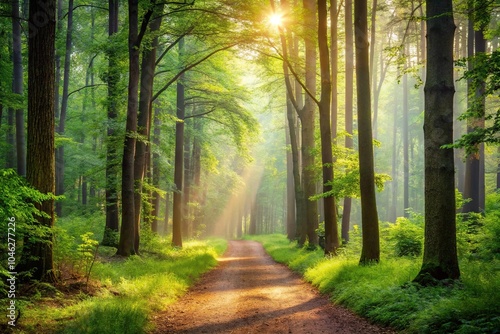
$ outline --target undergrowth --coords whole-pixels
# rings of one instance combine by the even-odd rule
[[[421,257],[398,257],[387,250],[378,265],[368,266],[358,266],[359,254],[346,249],[342,250],[338,257],[324,258],[321,248],[313,251],[298,247],[296,242],[289,242],[284,235],[267,235],[251,237],[263,244],[266,250],[276,261],[286,264],[293,270],[300,273],[323,293],[328,294],[333,302],[345,306],[377,323],[407,333],[495,333],[500,327],[500,261],[496,259],[485,261],[476,260],[471,258],[463,258],[460,263],[462,275],[460,283],[448,286],[422,287],[411,282],[421,267]],[[356,241],[351,239],[352,248],[357,248]]]
[[[82,275],[90,272],[90,289],[84,289],[82,284],[77,286],[80,292],[73,291],[71,295],[55,290],[50,294],[41,291],[26,298],[21,298],[18,304],[22,310],[22,315],[14,333],[51,333],[72,334],[95,333],[105,334],[144,333],[151,329],[150,315],[172,303],[190,287],[200,275],[215,266],[217,262],[216,257],[223,253],[228,243],[221,239],[212,239],[204,241],[186,241],[182,249],[173,247],[166,239],[151,235],[144,231],[144,237],[141,241],[141,255],[124,258],[113,256],[115,248],[99,246],[97,258],[91,269],[85,265]],[[82,257],[81,246],[89,243],[89,237],[102,238],[101,226],[94,221],[95,217],[86,217],[90,220],[85,223],[84,218],[78,218],[59,221],[54,252],[58,269],[64,274],[65,269],[71,272],[80,269],[78,264]]]

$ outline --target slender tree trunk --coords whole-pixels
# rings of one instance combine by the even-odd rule
[[[128,90],[127,113],[126,130],[122,163],[122,220],[119,243],[118,247],[117,254],[123,256],[129,256],[136,253],[135,244],[135,223],[134,219],[135,215],[134,186],[134,161],[136,141],[138,100],[139,70],[139,48],[140,46],[138,38],[138,0],[128,0],[129,22],[129,36],[128,40],[129,56],[129,77]]]
[[[56,19],[55,14],[56,4],[55,0],[48,0],[43,3],[36,0],[30,0],[29,5],[28,69],[28,116],[26,177],[28,182],[42,193],[54,193],[55,189],[55,104],[54,97],[55,75],[55,43]],[[52,239],[52,228],[54,224],[54,200],[48,200],[34,206],[46,213],[47,217],[38,217],[38,223],[49,229],[48,235],[35,241],[25,238],[21,260],[18,265],[17,272],[32,270],[31,278],[37,280],[55,281],[53,260]],[[44,18],[44,24],[40,24],[40,18]]]
[[[179,121],[176,122],[175,152],[174,173],[174,182],[176,187],[173,198],[173,229],[172,244],[177,247],[182,247],[182,216],[183,212],[182,205],[183,177],[183,173],[184,169],[183,162],[184,134],[185,101],[184,82],[183,84],[184,77],[183,73],[177,81],[177,117]],[[184,37],[178,42],[179,55],[182,55],[184,47]]]
[[[9,107],[7,117],[7,131],[6,136],[7,146],[6,161],[5,168],[15,168],[16,157],[15,146],[14,132],[15,124],[15,111]]]
[[[184,177],[183,186],[183,218],[182,234],[184,238],[191,238],[191,231],[190,224],[191,226],[189,203],[191,201],[190,197],[191,193],[191,137],[192,135],[190,131],[185,131],[184,146],[184,172],[183,179]],[[187,125],[192,130],[192,124],[190,120],[187,120],[187,123],[185,120],[185,129]]]
[[[293,158],[292,148],[289,150],[287,150],[286,159],[287,173],[286,196],[286,224],[287,238],[291,241],[295,239],[296,233],[296,213],[295,196],[293,164],[294,163]],[[292,106],[287,97],[287,108],[286,113],[287,121],[286,119],[288,125],[285,129],[286,135],[286,144],[287,148],[292,145],[290,137],[293,130],[295,138],[295,131],[293,127],[293,117],[292,119],[292,127],[290,127],[290,123],[288,123],[288,115],[289,113],[293,116],[294,111]],[[295,141],[295,150],[297,150]]]
[[[454,93],[453,70],[453,38],[455,27],[453,19],[453,6],[451,0],[429,0],[426,7],[427,25],[427,70],[425,88],[425,115],[424,122],[425,166],[425,236],[423,261],[421,270],[414,280],[424,285],[433,284],[433,280],[458,279],[460,275],[458,263],[456,241],[456,220],[453,150],[440,148],[445,144],[451,143],[453,139],[453,97]]]
[[[331,127],[332,137],[333,143],[336,143],[337,131],[338,123],[338,79],[338,21],[337,4],[337,0],[330,0],[330,52],[331,74],[331,107],[330,105],[331,113]]]
[[[155,35],[151,44],[146,46],[143,50],[141,68],[139,106],[138,122],[137,127],[140,139],[136,141],[136,148],[134,160],[134,173],[135,195],[134,202],[135,206],[134,211],[134,226],[135,232],[134,243],[134,247],[138,252],[140,237],[140,228],[142,201],[143,183],[146,170],[147,145],[146,141],[149,142],[151,123],[151,115],[153,88],[153,83],[156,59],[156,52],[158,45],[158,39]],[[160,28],[161,24],[162,16],[160,15],[150,23],[150,33],[156,34]],[[158,6],[155,11],[159,14],[163,12],[163,6]]]
[[[73,0],[69,0],[68,5],[67,25],[65,51],[65,57],[63,77],[63,90],[61,106],[57,131],[60,136],[64,136],[65,130],[65,124],[68,106],[69,82],[70,78],[72,43],[73,9]],[[56,154],[56,195],[64,195],[64,145],[60,145],[57,149]],[[62,214],[62,204],[59,200],[56,204],[56,214],[61,217]]]
[[[479,212],[484,212],[485,206],[485,150],[484,143],[479,145],[479,172],[478,179],[479,193],[478,200]],[[484,34],[486,27],[482,27],[477,31],[475,33],[475,55],[487,52],[486,51],[486,40]],[[486,97],[484,92],[485,90],[485,83],[483,82],[481,86],[476,90],[475,95],[480,101],[481,114],[485,115]],[[485,119],[483,115],[478,121],[477,127],[484,128],[485,124]]]
[[[160,184],[160,156],[157,150],[160,144],[161,127],[160,112],[160,107],[155,104],[154,121],[153,144],[157,149],[153,151],[152,164],[152,183],[154,188],[159,190]],[[151,227],[153,232],[158,232],[158,225],[160,209],[160,201],[161,195],[155,190],[152,197],[152,214],[153,218]],[[168,217],[167,220],[168,223]]]
[[[372,135],[370,85],[369,64],[369,56],[368,52],[369,48],[367,28],[367,0],[355,0],[354,5],[356,48],[356,75],[357,91],[359,158],[362,220],[363,242],[360,264],[365,264],[379,261],[380,257],[379,235],[378,216],[376,204],[374,173],[374,164]]]
[[[117,150],[116,146],[115,123],[118,115],[117,104],[118,95],[117,86],[120,76],[119,70],[117,66],[117,51],[110,47],[108,51],[108,74],[107,83],[108,87],[107,110],[108,125],[107,126],[107,143],[106,166],[106,188],[105,192],[106,204],[106,219],[105,228],[103,236],[102,245],[116,247],[118,244],[117,236],[119,225],[118,192]],[[118,24],[119,4],[118,0],[109,0],[109,24],[108,31],[110,39],[118,32]]]
[[[353,133],[353,88],[354,58],[353,37],[352,6],[352,0],[345,0],[345,39],[346,41],[345,52],[345,128],[346,132],[351,136],[346,136],[345,143],[346,148],[353,148],[353,141],[352,137]],[[341,235],[343,242],[349,242],[350,217],[352,202],[352,198],[345,198],[344,201],[341,228]]]
[[[403,76],[403,117],[402,122],[403,122],[401,135],[403,136],[403,175],[403,207],[404,217],[408,217],[409,199],[409,148],[409,118],[408,95],[408,77],[406,73]]]
[[[398,158],[397,160],[398,152],[398,143],[397,139],[398,127],[398,110],[397,85],[394,94],[393,115],[393,122],[392,145],[392,156],[391,175],[392,179],[391,188],[391,201],[390,210],[389,221],[395,222],[397,218],[398,198]]]
[[[194,207],[193,220],[193,228],[192,226],[194,232],[199,231],[199,226],[201,218],[200,216],[201,208],[201,200],[200,196],[201,184],[201,151],[202,147],[201,142],[201,136],[203,132],[203,120],[194,118],[194,139],[193,144],[192,167],[192,202],[196,203],[196,206]]]
[[[372,86],[371,84],[373,95],[373,118],[372,122],[373,136],[376,140],[377,136],[378,124],[378,105],[377,82],[377,71],[375,67],[376,63],[375,59],[376,57],[375,49],[376,37],[377,0],[373,0],[372,3],[370,33],[370,41],[369,60],[370,62],[369,66],[369,70],[372,76]]]
[[[331,184],[334,176],[333,170],[332,139],[330,116],[331,88],[327,30],[327,0],[318,0],[318,38],[320,61],[321,83],[321,97],[319,103],[319,109],[321,145],[322,166],[323,174],[323,193],[331,192],[333,188]],[[325,254],[335,254],[339,244],[336,209],[334,196],[323,197],[325,221]]]
[[[23,94],[23,70],[22,57],[21,34],[21,27],[19,7],[19,0],[12,0],[12,20],[13,52],[13,93],[22,96]],[[16,126],[16,139],[17,161],[17,173],[22,176],[26,176],[26,157],[24,121],[24,110],[22,109],[15,110]]]
[[[165,200],[165,209],[164,226],[163,233],[164,235],[168,234],[168,227],[170,212],[170,192],[167,192]]]
[[[315,102],[310,95],[306,93],[304,109],[300,116],[302,123],[302,141],[303,173],[303,184],[306,201],[306,218],[307,234],[309,245],[313,247],[318,244],[318,240],[316,232],[318,225],[318,216],[317,203],[308,199],[316,193],[316,184],[314,178],[314,173],[311,167],[315,165],[315,158],[313,152],[315,145],[315,140],[314,136],[315,130]],[[310,94],[315,97],[316,91],[316,49],[312,31],[305,32],[305,80],[305,84]],[[316,26],[316,6],[314,0],[303,0],[305,12],[305,29],[309,30]]]

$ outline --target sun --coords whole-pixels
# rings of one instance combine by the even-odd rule
[[[270,17],[269,15],[269,21],[271,25],[276,26],[280,26],[283,22],[283,17],[281,14],[277,13],[273,13]]]

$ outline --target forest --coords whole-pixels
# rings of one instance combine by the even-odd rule
[[[321,321],[299,313],[318,307],[312,302],[278,309],[255,300],[268,299],[287,306],[283,290],[262,298],[260,294],[286,284],[283,277],[254,276],[270,263],[261,247],[277,262],[285,265],[337,307],[348,310],[351,321],[318,308],[331,333],[409,333],[496,333],[500,332],[500,0],[173,0],[0,0],[0,152],[0,277],[1,333],[173,333],[322,332]],[[229,274],[232,280],[210,289],[211,280],[222,282]],[[216,300],[215,311],[202,305]],[[200,290],[210,297],[196,301]],[[191,314],[199,314],[198,324]]]

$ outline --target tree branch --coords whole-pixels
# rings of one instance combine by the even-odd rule
[[[215,50],[199,60],[187,66],[178,73],[161,88],[152,98],[151,102],[155,101],[159,96],[162,93],[184,73],[193,68],[217,53],[225,50],[229,49],[238,44],[239,43],[233,43]]]
[[[76,93],[82,90],[87,88],[91,88],[99,86],[107,86],[107,84],[95,84],[91,85],[87,85],[79,88],[73,91],[68,94],[68,97],[75,93]]]

